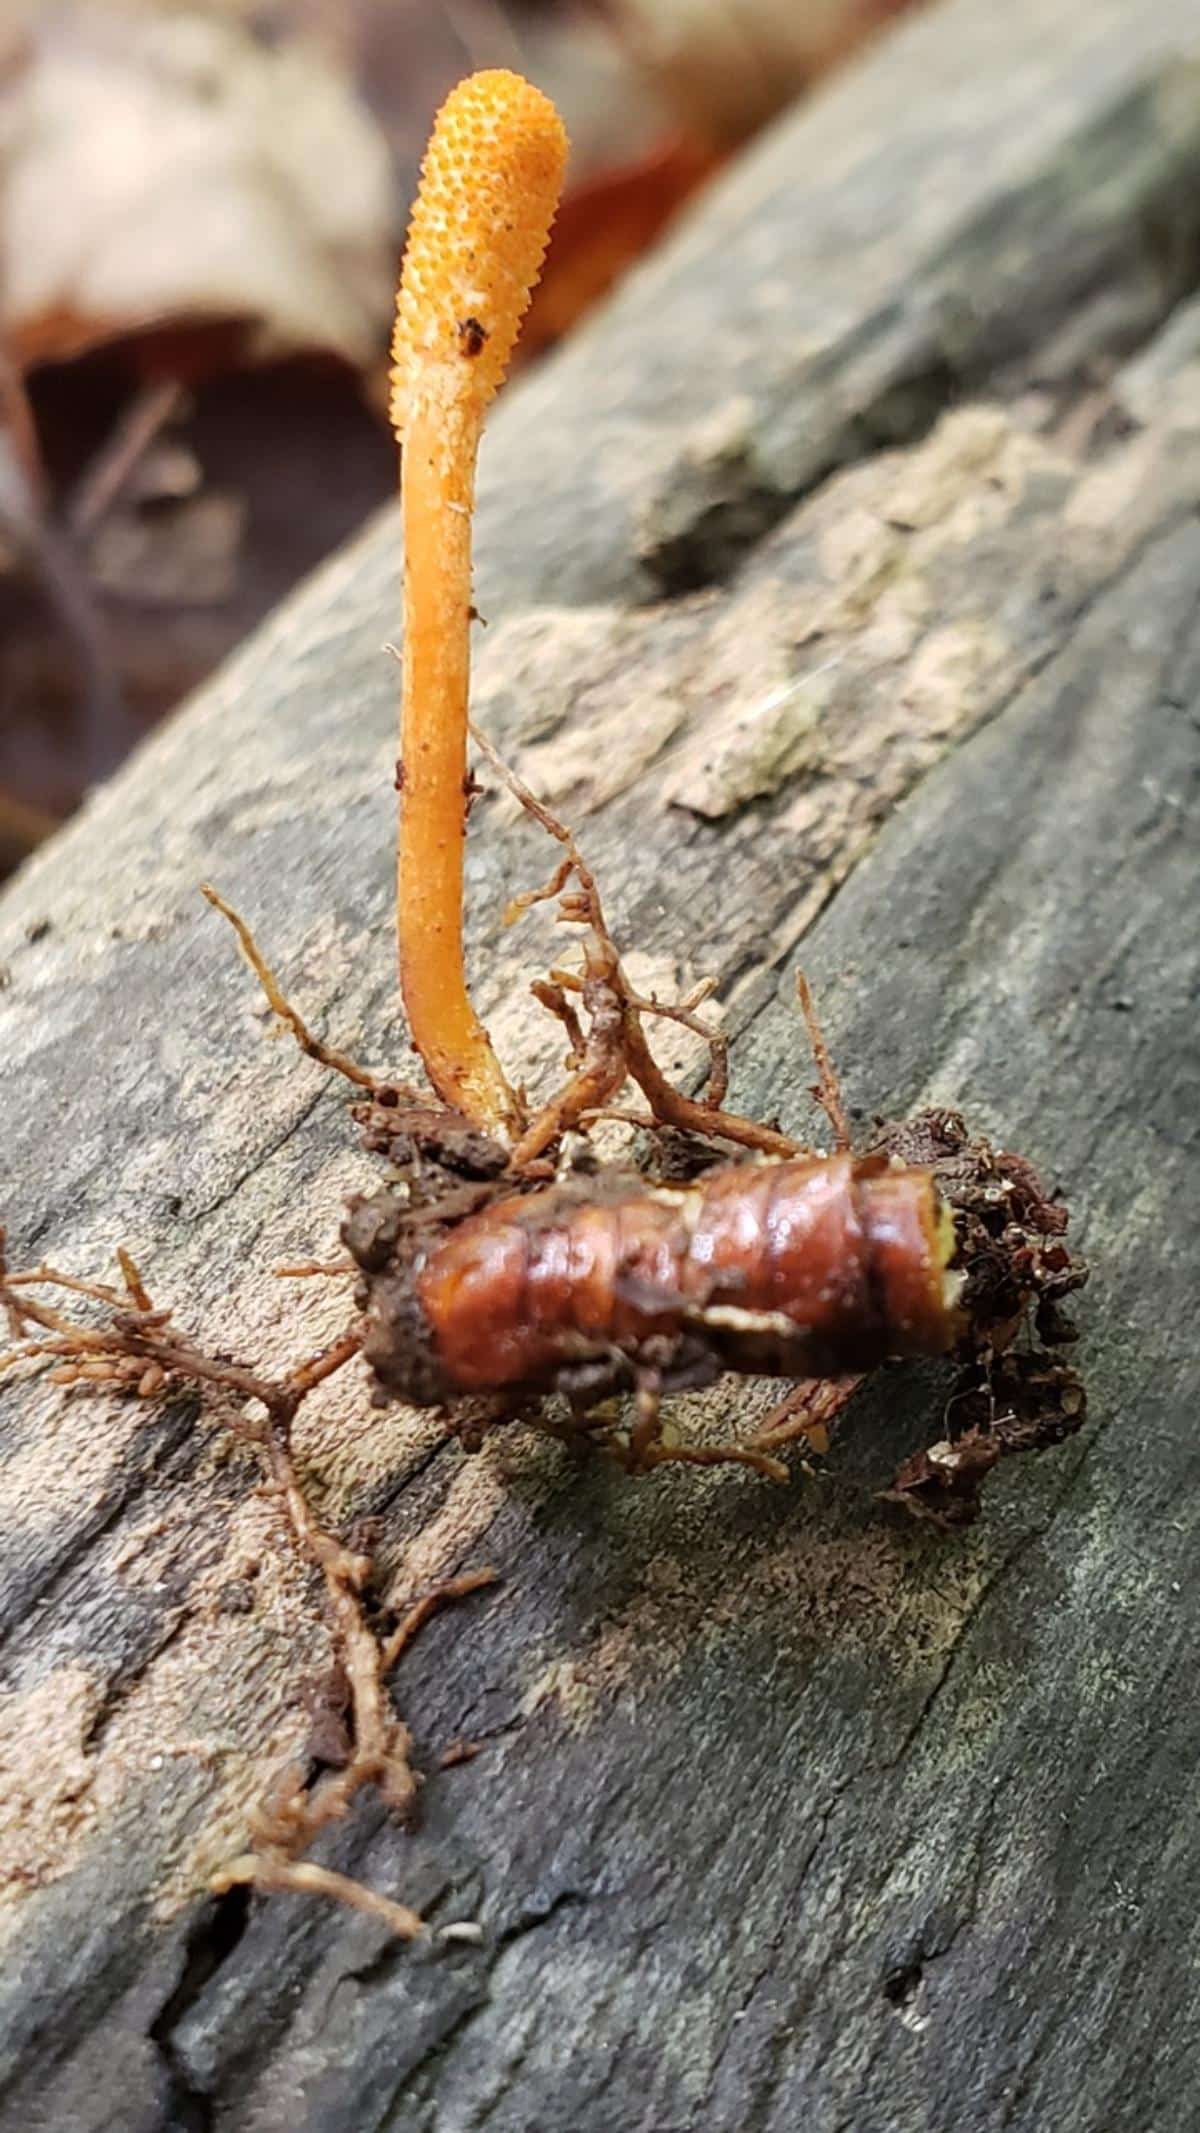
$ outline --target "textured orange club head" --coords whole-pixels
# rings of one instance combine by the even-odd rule
[[[398,297],[393,352],[391,417],[400,435],[423,392],[460,396],[483,412],[503,379],[544,255],[562,184],[568,142],[563,124],[551,101],[521,77],[504,69],[471,75],[454,89],[439,112],[423,163],[421,183],[412,216]]]

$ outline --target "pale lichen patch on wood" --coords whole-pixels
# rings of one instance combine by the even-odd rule
[[[68,1873],[76,1862],[97,1810],[91,1796],[98,1766],[87,1742],[104,1699],[105,1685],[90,1669],[76,1663],[55,1670],[26,1692],[6,1695],[0,1702],[0,1897],[12,1903]]]

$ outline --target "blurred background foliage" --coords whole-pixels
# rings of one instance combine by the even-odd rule
[[[476,66],[512,65],[546,87],[561,107],[574,142],[567,194],[521,354],[526,362],[568,330],[649,245],[728,154],[907,0],[258,0],[5,1],[0,20],[0,874],[17,863],[288,590],[395,488],[395,450],[383,417],[392,293],[409,205],[433,112],[452,83]]]

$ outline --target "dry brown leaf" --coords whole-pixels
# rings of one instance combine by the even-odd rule
[[[294,44],[268,49],[236,23],[196,13],[136,15],[95,8],[64,16],[40,30],[0,93],[0,298],[9,345],[22,365],[69,357],[98,343],[163,321],[244,321],[248,348],[257,357],[298,350],[330,351],[357,366],[369,361],[387,327],[397,237],[388,153],[378,127],[328,60]]]
[[[694,191],[719,167],[720,156],[706,145],[679,135],[660,142],[636,162],[605,168],[567,192],[555,224],[543,274],[522,336],[522,356],[525,361],[564,335],[651,245]]]
[[[744,139],[912,0],[604,0],[604,8],[685,125],[708,140],[729,144]]]

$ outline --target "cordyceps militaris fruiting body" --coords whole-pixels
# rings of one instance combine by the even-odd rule
[[[471,534],[476,458],[485,412],[503,379],[541,265],[562,182],[567,145],[563,124],[550,100],[518,76],[500,70],[472,76],[451,94],[438,117],[424,162],[399,288],[393,345],[392,420],[403,446],[402,501],[405,546],[403,683],[398,883],[401,985],[412,1035],[437,1094],[487,1128],[513,1125],[519,1107],[468,997],[462,957],[462,847],[465,828],[471,589]]]

